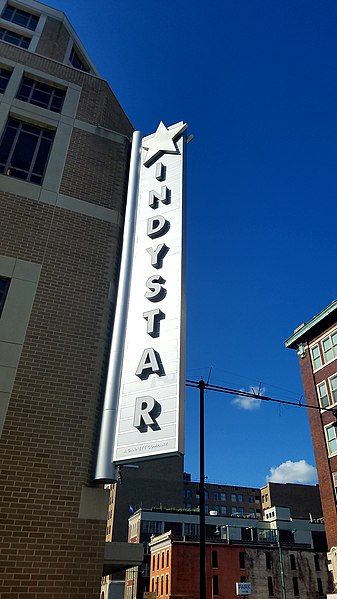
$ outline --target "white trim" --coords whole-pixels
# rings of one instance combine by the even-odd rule
[[[324,429],[326,444],[328,455],[329,458],[333,457],[337,455],[337,449],[336,451],[332,453],[330,452],[328,436],[327,435],[327,428],[331,428],[333,425],[333,423],[329,423],[323,426]],[[336,435],[336,443],[337,441],[337,429],[335,429]]]

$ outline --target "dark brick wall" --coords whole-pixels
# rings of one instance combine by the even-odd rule
[[[129,144],[126,140],[123,144],[103,138],[79,129],[73,129],[67,159],[60,187],[60,193],[73,196],[80,199],[122,212],[125,195],[126,180],[125,175],[125,164],[128,160],[129,152]]]
[[[62,21],[47,16],[46,22],[37,46],[36,52],[41,55],[52,59],[61,62],[64,60],[65,55],[70,37],[68,32]]]

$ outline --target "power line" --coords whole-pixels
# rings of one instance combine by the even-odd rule
[[[312,409],[322,411],[322,410],[331,412],[337,419],[337,408],[322,408],[318,406],[313,406],[306,403],[302,403],[300,399],[298,402],[283,400],[251,392],[231,388],[212,384],[208,382],[204,382],[205,389],[212,391],[223,393],[229,395],[248,397],[254,399],[258,399],[262,401],[267,401],[280,404],[294,406],[302,408]],[[187,379],[185,383],[187,387],[200,388],[200,381],[195,381]]]

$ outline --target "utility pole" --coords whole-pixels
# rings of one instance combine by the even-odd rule
[[[281,591],[282,599],[286,599],[286,594],[285,577],[283,559],[282,549],[280,539],[280,535],[279,537],[280,532],[278,528],[276,528],[276,535],[278,550],[279,557],[280,571],[281,587]]]
[[[199,486],[200,504],[199,519],[200,537],[199,541],[200,557],[200,599],[206,599],[206,545],[205,522],[205,429],[205,408],[204,404],[205,396],[205,383],[202,379],[198,381],[199,393],[199,422],[200,442],[199,446],[200,460],[200,482]]]

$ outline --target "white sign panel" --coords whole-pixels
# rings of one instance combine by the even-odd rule
[[[236,595],[240,595],[242,596],[246,595],[250,595],[252,591],[251,587],[251,583],[236,582]]]
[[[183,166],[184,140],[182,135],[187,125],[180,123],[168,128],[161,122],[156,133],[143,139],[131,280],[115,438],[113,461],[118,463],[135,459],[182,452],[184,388],[185,383],[184,360],[185,355],[184,338],[183,229]]]

